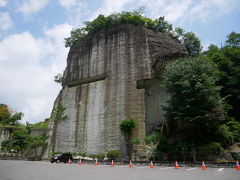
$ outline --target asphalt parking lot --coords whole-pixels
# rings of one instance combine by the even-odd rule
[[[0,160],[0,180],[66,180],[64,179],[71,180],[194,180],[205,180],[209,179],[214,180],[240,180],[240,171],[238,171],[234,168],[207,168],[207,170],[201,170],[201,168],[190,168],[180,167],[180,169],[175,169],[172,167],[167,167],[155,166],[155,168],[149,168],[149,166],[134,166],[130,168],[126,165],[120,165],[113,167],[109,165],[103,165],[95,166],[92,164],[85,164],[81,165],[75,164],[69,164],[59,163],[59,164],[41,161],[22,161],[4,160]]]

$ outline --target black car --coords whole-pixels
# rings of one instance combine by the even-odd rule
[[[65,153],[63,154],[57,154],[53,156],[50,160],[51,163],[57,162],[56,163],[62,162],[66,163],[70,160],[72,163],[73,159],[72,154]]]

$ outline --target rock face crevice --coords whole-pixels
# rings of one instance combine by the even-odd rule
[[[65,113],[68,118],[51,125],[53,129],[49,136],[49,144],[45,155],[48,156],[52,151],[57,152],[84,152],[88,154],[103,154],[109,150],[121,150],[124,154],[124,144],[119,127],[120,121],[125,119],[132,118],[137,120],[137,127],[134,132],[134,136],[143,137],[150,132],[164,120],[162,111],[158,109],[160,106],[158,102],[166,102],[164,89],[160,88],[157,83],[151,83],[149,87],[144,83],[147,81],[156,81],[156,67],[162,67],[169,59],[183,56],[187,54],[186,49],[177,41],[162,33],[156,33],[151,30],[131,25],[122,25],[122,26],[100,31],[88,37],[72,47],[69,52],[67,60],[67,66],[65,70],[64,77],[63,88],[55,102],[55,107],[59,102],[66,108]]]

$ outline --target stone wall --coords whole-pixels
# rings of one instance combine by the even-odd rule
[[[15,130],[19,130],[21,128],[15,127],[0,127],[0,149],[1,147],[1,143],[5,140],[7,140],[11,138],[12,131],[13,133]],[[31,133],[29,133],[33,136],[38,136],[42,135],[46,133],[46,134],[48,133],[48,129],[39,128],[37,129],[31,129]],[[26,149],[23,153],[26,157],[34,157],[35,155],[35,154],[34,150],[30,149]],[[38,156],[42,156],[44,151],[45,147],[41,147],[43,146],[37,148],[37,152]],[[14,155],[10,153],[9,153],[8,155]]]
[[[145,91],[145,86],[138,87],[138,82],[145,80],[151,81],[155,79],[156,68],[164,66],[165,62],[174,58],[186,55],[186,50],[178,41],[173,39],[162,33],[156,33],[150,30],[132,25],[125,25],[98,32],[70,48],[67,60],[67,65],[64,75],[64,87],[60,92],[55,102],[55,108],[59,102],[66,108],[65,114],[69,117],[65,120],[59,121],[51,124],[48,141],[49,145],[44,156],[48,156],[53,152],[84,152],[88,154],[99,154],[114,149],[124,151],[124,143],[119,128],[119,124],[121,120],[132,118],[137,120],[137,127],[134,132],[134,136],[139,137],[144,137],[146,133],[146,124],[148,134],[153,131],[155,126],[159,126],[164,119],[158,101],[165,103],[166,99],[165,92],[160,86],[154,85]]]
[[[10,128],[0,127],[0,149],[1,147],[1,143],[5,140],[9,139],[12,131],[12,128]]]

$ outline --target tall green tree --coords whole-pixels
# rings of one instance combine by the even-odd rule
[[[207,52],[205,54],[207,58],[217,64],[217,66],[219,70],[219,75],[220,77],[217,83],[220,86],[222,86],[221,92],[221,96],[224,97],[230,106],[229,113],[227,114],[231,117],[234,117],[239,123],[240,121],[240,67],[240,35],[239,33],[231,32],[227,37],[227,39],[224,46],[220,48],[214,45],[210,45]]]
[[[222,102],[219,93],[220,87],[215,84],[218,80],[217,71],[216,65],[203,57],[194,57],[181,59],[167,64],[166,69],[164,75],[164,82],[167,90],[171,95],[168,105],[163,108],[166,112],[166,116],[169,121],[179,121],[191,125],[192,134],[196,135],[197,139],[192,135],[192,142],[197,143],[203,141],[208,141],[214,138],[214,133],[223,119],[224,119],[224,115]]]

